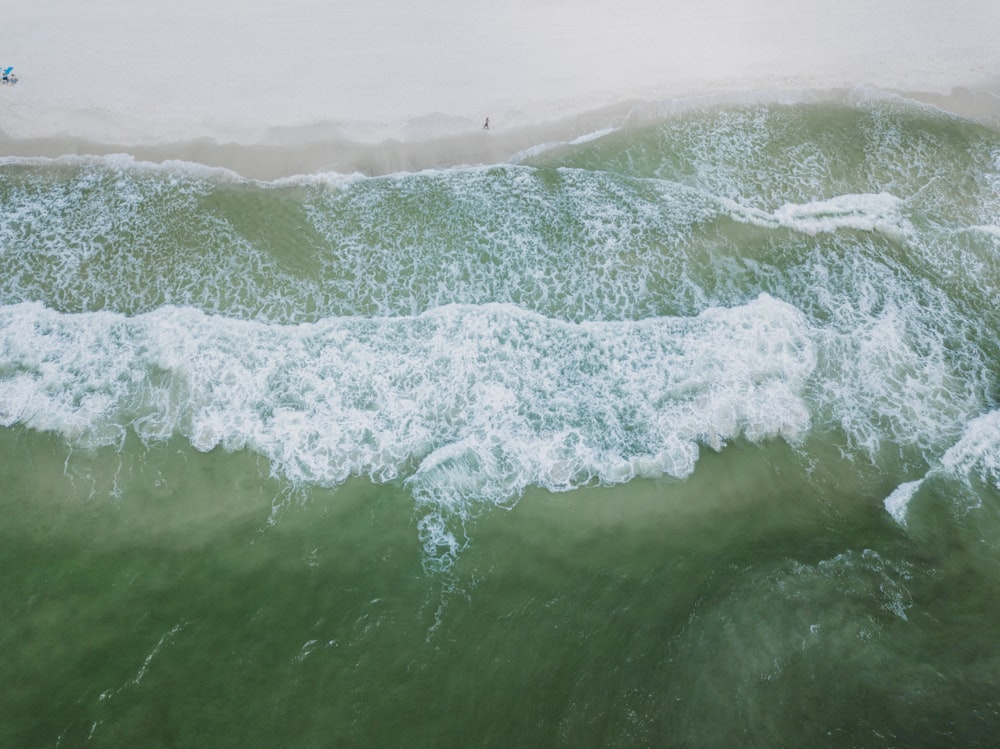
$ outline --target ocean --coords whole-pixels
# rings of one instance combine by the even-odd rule
[[[0,158],[0,745],[7,747],[639,747],[987,747],[1000,733],[1000,132],[900,97],[867,94],[844,102],[750,103],[695,107],[527,150],[502,163],[373,175],[317,173],[264,181],[189,162],[146,163],[127,155]]]

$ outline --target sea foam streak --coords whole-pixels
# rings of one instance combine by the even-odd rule
[[[911,230],[900,211],[902,200],[888,193],[859,195],[841,195],[828,200],[799,204],[787,203],[771,213],[741,206],[730,201],[721,202],[731,208],[731,217],[735,220],[769,228],[784,227],[813,236],[819,233],[848,229],[863,231],[879,231],[900,240]]]
[[[32,302],[0,307],[0,423],[58,432],[73,444],[88,447],[118,444],[130,428],[148,443],[182,434],[198,449],[254,450],[269,458],[276,473],[292,481],[336,485],[352,475],[367,475],[377,481],[404,478],[425,515],[421,530],[429,554],[451,558],[457,546],[449,525],[475,512],[475,505],[511,503],[529,484],[562,491],[591,482],[617,483],[639,476],[688,476],[693,470],[701,444],[718,449],[731,439],[799,438],[811,423],[802,393],[817,361],[806,318],[790,305],[765,295],[736,308],[712,308],[693,318],[658,318],[635,322],[566,323],[508,305],[448,306],[407,318],[335,318],[288,327],[209,316],[195,309],[167,307],[131,318],[115,313],[61,314]]]
[[[950,475],[962,482],[968,482],[971,476],[976,476],[982,482],[1000,490],[1000,411],[993,411],[971,420],[967,425],[960,439],[944,453],[939,464],[930,472]],[[897,522],[905,526],[909,503],[921,487],[925,479],[902,483],[884,501],[884,507]]]

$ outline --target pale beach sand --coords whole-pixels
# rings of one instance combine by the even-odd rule
[[[148,159],[183,158],[274,175],[327,168],[373,172],[500,159],[548,138],[574,137],[623,122],[637,101],[676,103],[744,96],[796,97],[868,87],[901,92],[995,124],[1000,120],[1000,3],[986,0],[947,3],[924,0],[768,0],[764,1],[596,0],[430,0],[424,3],[232,0],[151,0],[147,2],[42,0],[6,7],[0,35],[0,63],[14,66],[21,83],[0,89],[0,154],[17,155],[126,151]],[[491,117],[491,133],[481,132],[484,117]]]

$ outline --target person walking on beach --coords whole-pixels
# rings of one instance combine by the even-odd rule
[[[490,118],[487,116],[484,123],[483,128],[485,130],[489,130]]]

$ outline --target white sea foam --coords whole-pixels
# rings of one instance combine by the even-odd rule
[[[728,200],[721,201],[735,220],[767,228],[788,228],[811,236],[845,229],[863,231],[877,231],[901,242],[913,229],[901,214],[902,200],[888,193],[841,195],[825,200],[798,204],[790,203],[782,206],[772,212],[768,212],[744,206]]]
[[[513,163],[517,163],[563,146],[577,146],[597,140],[620,130],[620,127],[608,127],[584,134],[567,141],[553,141],[536,144],[513,155],[509,160]]]
[[[958,441],[948,449],[928,474],[945,474],[967,483],[971,475],[1000,491],[1000,411],[993,411],[970,420]],[[909,503],[925,479],[903,483],[884,500],[885,509],[900,525],[906,525],[906,517]]]
[[[923,482],[923,480],[917,480],[900,484],[884,501],[884,506],[887,512],[892,516],[895,521],[901,525],[906,525],[906,517],[908,506],[913,497]]]
[[[447,306],[410,318],[341,318],[294,326],[278,326],[209,316],[195,309],[166,307],[132,318],[110,313],[60,314],[33,302],[0,307],[0,423],[60,433],[73,444],[89,447],[117,444],[129,428],[149,443],[182,433],[197,449],[255,450],[270,459],[274,471],[292,481],[336,485],[353,475],[368,475],[378,481],[405,479],[425,517],[419,526],[429,555],[451,559],[460,544],[460,525],[478,504],[510,504],[530,484],[561,492],[588,483],[618,483],[640,476],[688,476],[694,469],[700,445],[718,449],[734,438],[798,440],[809,426],[810,414],[802,395],[817,358],[804,317],[790,305],[765,295],[741,307],[710,309],[695,318],[659,318],[638,322],[570,324],[504,305]]]
[[[976,474],[983,482],[991,484],[1000,491],[1000,411],[993,411],[969,421],[959,441],[946,451],[941,461],[942,469],[960,475]]]
[[[969,227],[973,230],[985,233],[997,238],[1000,239],[1000,226],[994,225],[981,225],[977,226]]]
[[[139,159],[130,154],[122,152],[102,155],[88,154],[67,154],[53,157],[31,156],[0,156],[0,166],[69,167],[98,167],[102,169],[123,172],[163,174],[177,176],[183,176],[190,179],[212,179],[218,181],[249,181],[231,169],[176,159],[172,159],[156,162]]]

